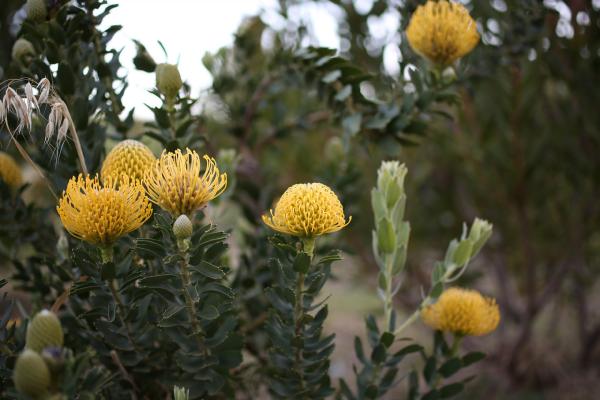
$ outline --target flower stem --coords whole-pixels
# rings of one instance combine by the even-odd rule
[[[391,332],[393,328],[392,325],[392,313],[393,309],[392,296],[392,280],[393,258],[391,254],[386,254],[384,264],[385,262],[385,272],[386,284],[384,300],[384,309],[385,323],[387,326],[387,331]]]
[[[294,316],[295,322],[295,335],[297,339],[300,339],[303,335],[303,315],[304,317],[303,297],[305,274],[303,273],[298,273],[298,279],[296,283]],[[299,373],[301,389],[304,390],[304,381],[303,370],[301,364],[303,360],[303,344],[298,340],[296,347],[295,362],[298,375]]]
[[[190,257],[188,251],[180,249],[179,253],[182,258],[180,265],[180,275],[182,286],[182,294],[184,297],[189,320],[193,331],[194,336],[196,336],[199,348],[203,355],[207,355],[207,350],[204,341],[204,335],[199,321],[197,318],[197,312],[195,303],[189,291],[192,285],[189,269],[189,259]]]
[[[126,329],[127,336],[134,349],[138,350],[138,346],[133,338],[132,330],[130,324],[125,320],[126,311],[125,306],[119,293],[118,281],[115,279],[105,281],[110,290],[114,301],[117,306],[116,312],[122,325]]]
[[[176,126],[175,103],[175,99],[174,97],[166,96],[165,102],[166,108],[168,115],[171,132],[172,139],[175,140],[176,138]]]

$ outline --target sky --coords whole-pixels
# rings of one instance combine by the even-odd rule
[[[211,77],[200,61],[206,52],[213,52],[232,43],[234,34],[245,17],[252,16],[260,13],[264,21],[274,26],[283,23],[277,13],[277,0],[271,0],[131,0],[122,0],[114,2],[120,6],[115,8],[105,22],[107,26],[115,24],[122,25],[123,29],[116,35],[111,43],[111,48],[122,49],[121,61],[128,76],[129,85],[123,100],[126,108],[136,107],[135,116],[141,118],[151,118],[152,114],[143,104],[157,105],[157,99],[148,93],[155,83],[153,74],[135,70],[132,61],[135,54],[133,39],[141,41],[158,63],[165,62],[178,64],[182,78],[191,85],[192,93],[198,93],[211,85]],[[293,19],[310,20],[318,42],[311,44],[339,48],[335,11],[312,3],[295,8],[291,13]],[[168,59],[158,45],[159,40],[164,44],[168,52]]]

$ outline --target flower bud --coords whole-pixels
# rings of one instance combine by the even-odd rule
[[[39,353],[48,347],[62,347],[64,342],[64,337],[62,327],[59,319],[55,314],[47,310],[43,310],[34,316],[27,329],[26,342],[26,347]]]
[[[378,171],[378,178],[377,183],[378,189],[384,193],[387,207],[392,208],[404,195],[404,179],[407,173],[407,169],[404,164],[401,164],[397,161],[384,161]]]
[[[174,399],[177,400],[188,400],[189,398],[189,390],[184,387],[175,386],[174,389]]]
[[[23,38],[19,38],[14,44],[12,50],[12,58],[17,62],[25,65],[29,64],[33,56],[35,56],[35,50],[31,42]]]
[[[155,74],[156,76],[156,85],[159,91],[168,98],[173,98],[177,95],[183,84],[179,71],[176,65],[162,63],[162,64],[157,65]]]
[[[47,16],[47,9],[45,0],[27,0],[26,6],[27,16],[28,19],[38,23],[45,21]]]
[[[32,350],[26,349],[18,357],[14,367],[13,378],[16,389],[21,393],[35,398],[42,395],[46,394],[50,383],[50,373],[43,359],[39,354]]]
[[[193,227],[192,223],[186,214],[181,214],[176,220],[173,225],[173,232],[175,236],[178,240],[182,240],[189,239],[192,235],[193,231]]]
[[[493,225],[488,222],[488,221],[476,218],[473,223],[470,230],[468,237],[472,244],[471,257],[475,256],[491,236],[493,229]]]

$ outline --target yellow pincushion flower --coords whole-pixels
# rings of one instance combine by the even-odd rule
[[[407,36],[410,46],[419,54],[439,66],[447,66],[470,52],[478,44],[480,36],[477,31],[475,22],[471,17],[467,9],[461,4],[443,0],[437,1],[429,0],[426,4],[419,6],[412,16],[406,31]]]
[[[342,205],[334,192],[326,185],[319,183],[309,183],[307,184],[295,184],[286,190],[275,206],[275,211],[271,210],[269,215],[263,215],[262,219],[264,223],[274,230],[291,235],[309,238],[338,231],[350,223],[351,217],[346,221]]]
[[[156,158],[150,149],[145,145],[138,141],[129,139],[118,143],[108,154],[102,165],[101,172],[101,176],[103,181],[110,177],[114,180],[120,180],[123,175],[127,175],[132,180],[140,180],[143,178],[145,171],[149,169],[156,160]]]
[[[57,211],[66,230],[74,236],[95,245],[106,247],[111,245],[122,236],[139,228],[152,215],[152,206],[145,194],[144,188],[139,181],[131,181],[127,176],[123,176],[117,187],[117,181],[107,178],[103,186],[99,181],[98,177],[80,176],[71,178],[57,206]]]
[[[435,304],[428,306],[422,310],[421,315],[423,321],[433,329],[450,332],[461,335],[479,336],[487,334],[495,330],[499,323],[500,319],[500,314],[499,309],[494,299],[485,297],[475,290],[470,290],[458,288],[449,288],[443,292]]]
[[[3,152],[0,152],[0,180],[4,181],[7,185],[13,188],[17,188],[21,186],[22,182],[22,177],[21,170],[19,166],[11,156]]]
[[[185,153],[178,149],[174,152],[163,151],[161,156],[145,174],[144,183],[148,195],[151,201],[155,203],[175,217],[184,214],[191,216],[193,212],[203,207],[211,200],[223,193],[227,186],[227,176],[225,172],[221,174],[217,166],[215,159],[205,155],[203,157],[206,163],[206,167],[201,175],[201,161],[199,155],[194,151],[186,149]]]

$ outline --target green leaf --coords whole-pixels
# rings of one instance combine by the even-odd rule
[[[385,361],[386,355],[386,348],[383,344],[378,344],[373,350],[371,355],[371,359],[374,363],[379,364],[383,363]]]
[[[429,295],[430,295],[431,298],[435,300],[436,299],[442,294],[444,287],[443,283],[441,282],[437,282],[432,288]]]
[[[344,117],[342,121],[342,126],[345,134],[351,137],[355,136],[356,134],[360,132],[362,120],[362,114],[358,113],[354,113],[354,114]]]
[[[354,339],[354,343],[355,351],[357,358],[364,364],[368,363],[367,362],[364,352],[362,344],[362,342],[359,337],[356,336]]]
[[[436,400],[440,398],[440,394],[435,388],[424,395],[421,399],[422,400]]]
[[[75,90],[75,75],[70,65],[65,62],[60,62],[57,73],[57,83],[62,94],[66,95],[70,95],[74,94]]]
[[[396,247],[396,243],[397,239],[396,234],[394,227],[391,222],[388,218],[385,217],[379,221],[377,231],[377,239],[380,252],[383,253],[392,254]]]
[[[217,319],[220,315],[219,311],[215,306],[209,305],[207,306],[202,308],[200,315],[201,318],[207,320],[213,320]]]
[[[433,285],[441,281],[442,278],[445,273],[445,264],[441,262],[436,262],[433,269],[431,281]]]
[[[293,270],[299,273],[303,274],[307,273],[310,267],[310,263],[311,259],[309,255],[307,253],[303,252],[299,252],[296,256],[294,260],[293,266]]]
[[[462,365],[461,359],[457,358],[451,358],[442,364],[442,365],[438,370],[438,371],[443,377],[448,378],[461,369]]]
[[[462,357],[462,363],[463,367],[466,367],[478,362],[482,360],[486,357],[486,354],[481,352],[471,352]]]
[[[380,340],[383,345],[387,348],[388,348],[393,344],[395,337],[393,333],[388,332],[384,332],[381,336],[381,338]]]
[[[321,79],[323,82],[328,84],[333,82],[340,78],[342,74],[339,68],[328,73]]]
[[[352,86],[350,85],[346,85],[335,95],[334,99],[337,101],[342,102],[346,100],[352,93]]]
[[[431,355],[426,361],[426,363],[423,370],[423,374],[425,378],[428,383],[432,382],[432,381],[436,374],[436,369],[437,361],[435,357]]]
[[[454,383],[444,386],[440,389],[440,394],[441,398],[449,398],[454,396],[461,392],[464,388],[464,384],[459,382],[460,383]]]
[[[455,249],[453,257],[453,261],[460,267],[464,266],[470,259],[473,246],[471,241],[467,239],[468,240],[462,240]]]

